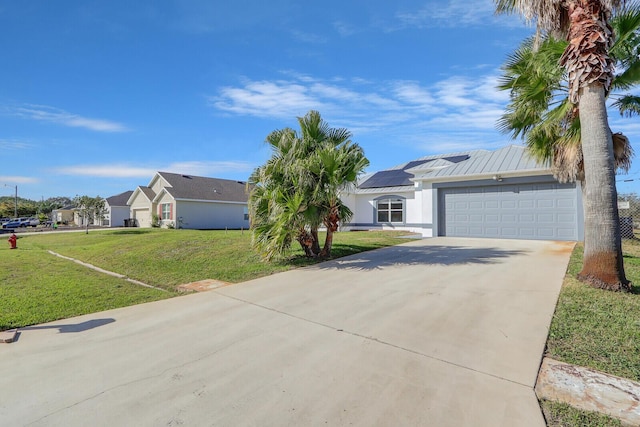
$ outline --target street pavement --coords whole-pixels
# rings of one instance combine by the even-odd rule
[[[549,327],[573,243],[516,240],[441,238],[418,240],[206,292],[78,317],[21,329],[16,343],[0,344],[0,425],[5,426],[347,426],[545,426],[533,389]]]

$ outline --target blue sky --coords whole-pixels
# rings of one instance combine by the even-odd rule
[[[327,1],[314,3],[285,0],[233,0],[96,1],[0,0],[0,195],[12,195],[17,184],[19,196],[38,200],[43,197],[86,195],[107,197],[148,183],[156,170],[242,180],[271,155],[263,140],[274,129],[297,126],[296,118],[315,108],[331,126],[349,128],[371,162],[368,172],[383,169],[426,155],[481,148],[494,149],[515,142],[495,129],[509,95],[494,88],[505,58],[533,31],[514,16],[494,16],[493,0],[383,1]],[[611,129],[625,132],[636,148],[640,135],[639,120],[610,115]],[[619,176],[619,192],[639,191],[640,163],[636,162],[628,176]]]

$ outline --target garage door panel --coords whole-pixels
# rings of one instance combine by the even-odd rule
[[[573,224],[575,223],[577,219],[575,214],[565,214],[559,213],[557,216],[557,222],[560,224],[564,223],[565,224]]]
[[[457,188],[442,189],[440,202],[443,207],[440,217],[445,220],[441,227],[441,233],[452,236],[522,238],[531,239],[560,240],[577,240],[577,202],[575,186],[570,184],[547,183],[543,184],[525,184],[517,184],[486,186],[469,189]]]
[[[523,209],[534,209],[535,207],[535,200],[530,199],[527,199],[523,200],[518,200],[518,208]]]
[[[574,200],[570,199],[558,199],[557,202],[557,207],[560,208],[575,209],[576,203],[575,198]]]

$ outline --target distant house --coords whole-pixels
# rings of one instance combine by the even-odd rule
[[[129,218],[134,219],[137,226],[142,227],[152,227],[153,215],[157,215],[160,226],[180,228],[199,229],[235,229],[248,228],[249,224],[247,201],[246,182],[230,180],[164,172],[157,172],[147,186],[140,186],[135,189],[127,201],[130,211]]]
[[[53,223],[62,224],[66,224],[74,222],[76,209],[74,205],[68,205],[58,209],[53,210],[51,215]]]
[[[125,220],[130,218],[130,208],[127,202],[133,193],[133,191],[128,191],[112,196],[105,199],[105,208],[106,212],[103,219],[103,225],[110,227],[120,227],[125,225]]]
[[[351,224],[344,224],[343,229],[392,229],[416,232],[426,237],[439,236],[533,239],[574,241],[583,239],[583,211],[581,185],[574,183],[560,183],[553,177],[549,166],[536,162],[522,146],[511,145],[494,151],[478,150],[424,157],[363,177],[355,188],[344,192],[341,199],[354,213]]]

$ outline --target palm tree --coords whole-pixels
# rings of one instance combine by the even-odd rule
[[[506,133],[511,133],[514,138],[521,136],[531,152],[539,161],[551,164],[554,175],[560,182],[584,181],[579,126],[576,111],[567,96],[566,74],[558,62],[567,46],[567,41],[557,39],[548,34],[542,42],[532,38],[525,40],[517,50],[509,56],[503,68],[504,74],[498,88],[511,91],[511,99],[506,112],[498,122],[499,128]],[[611,105],[617,107],[622,115],[630,116],[640,113],[640,98],[631,94],[620,95],[620,92],[628,90],[640,84],[639,30],[640,26],[640,5],[632,4],[615,14],[611,23],[617,37],[610,53],[617,65],[609,97],[617,100]],[[622,133],[613,133],[615,168],[628,170],[633,152],[628,140]]]
[[[319,256],[330,257],[333,239],[333,233],[337,231],[341,222],[350,220],[352,213],[348,207],[343,204],[340,198],[340,192],[356,182],[358,176],[369,164],[361,147],[352,143],[348,139],[336,146],[326,145],[316,151],[309,165],[309,170],[315,178],[316,186],[314,193],[314,200],[319,209],[322,221],[327,231],[324,246]]]
[[[621,291],[630,291],[631,286],[625,275],[623,261],[617,204],[612,134],[609,128],[606,107],[606,97],[611,87],[613,75],[614,62],[610,54],[615,37],[609,21],[612,10],[624,5],[624,0],[496,0],[497,12],[519,12],[529,21],[535,20],[539,31],[556,35],[563,34],[569,42],[560,59],[560,63],[567,70],[569,101],[578,108],[585,179],[584,201],[585,223],[585,243],[583,267],[577,278],[599,288]]]
[[[337,230],[339,223],[349,219],[351,212],[340,200],[339,191],[345,186],[353,183],[368,164],[361,148],[350,141],[351,133],[347,130],[330,128],[317,111],[310,111],[307,115],[298,118],[300,133],[288,128],[274,131],[265,139],[273,151],[272,156],[265,164],[254,171],[249,181],[253,186],[249,200],[249,208],[252,219],[253,245],[267,260],[284,254],[295,239],[308,257],[328,257],[331,253],[333,233]],[[318,236],[318,228],[324,224],[328,230],[324,246],[321,251]]]

